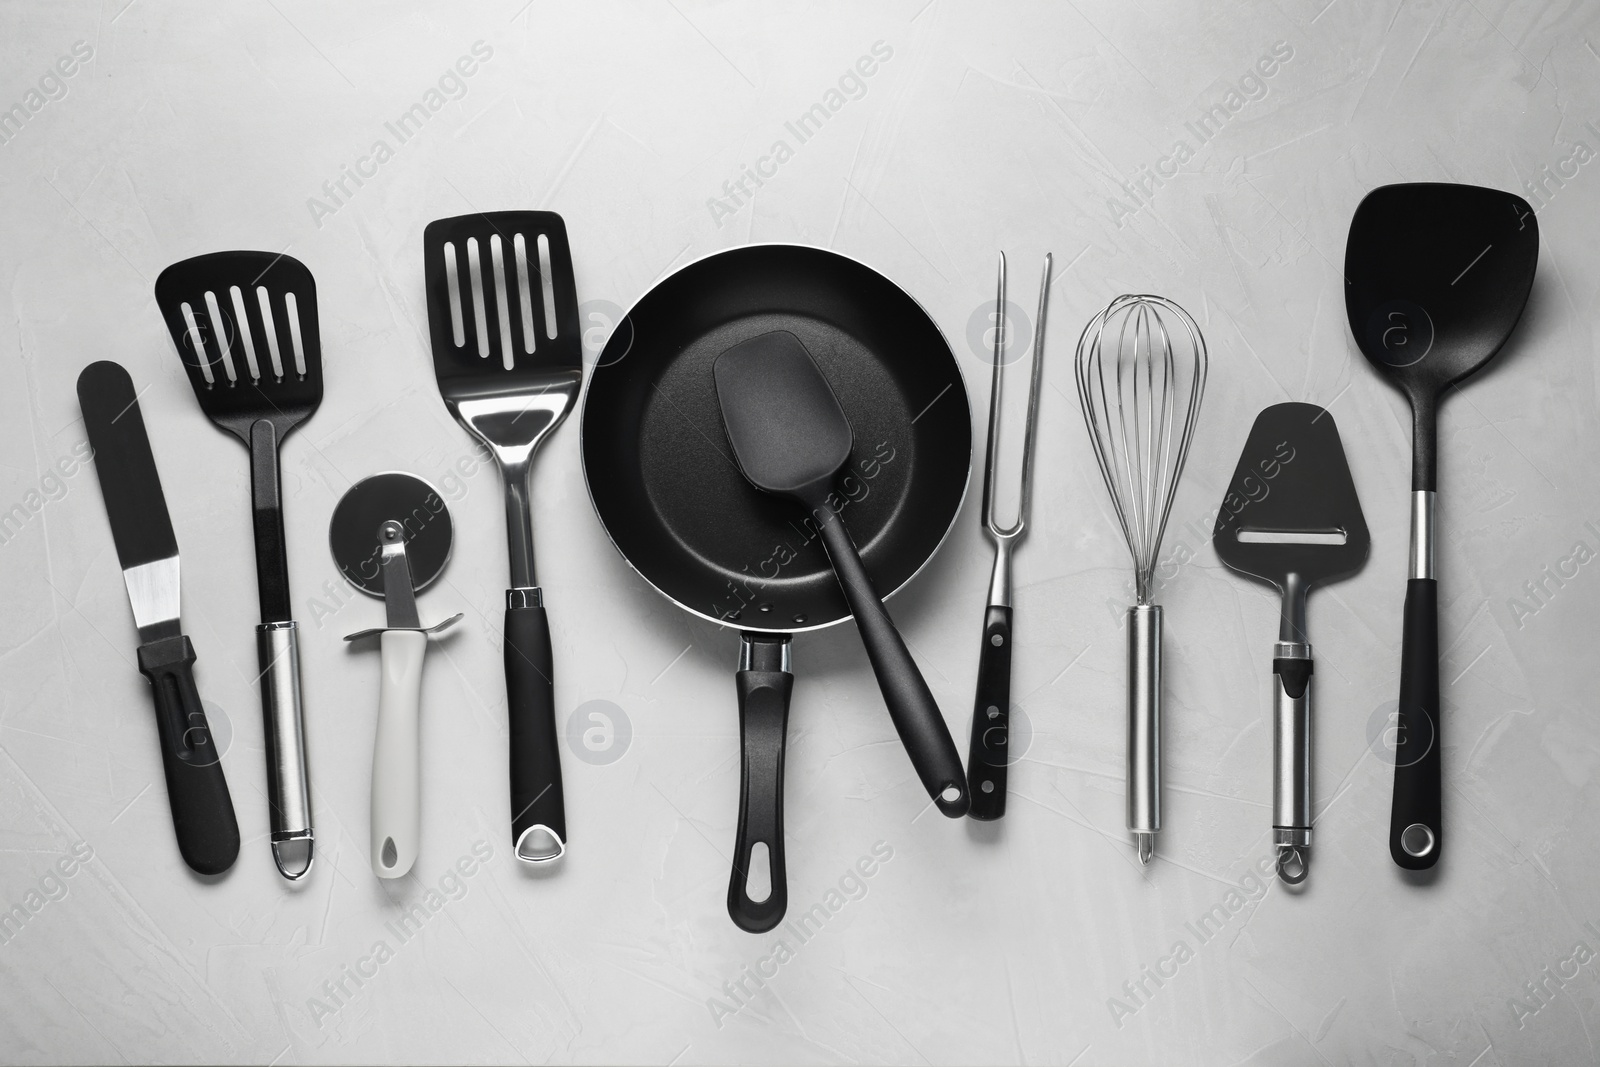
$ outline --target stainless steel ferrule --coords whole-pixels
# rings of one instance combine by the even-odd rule
[[[296,623],[288,621],[261,624],[256,628],[268,777],[268,790],[274,858],[284,877],[293,880],[308,874],[312,862],[311,845],[313,836],[303,724]],[[285,854],[292,851],[282,846],[304,842],[304,848],[295,848],[293,859]],[[303,851],[303,866],[298,862]]]
[[[1436,492],[1429,490],[1411,492],[1411,518],[1409,578],[1435,579],[1435,514]]]
[[[991,582],[988,602],[989,606],[1012,607],[1013,581],[1012,558],[1015,538],[1011,537],[994,537],[995,549],[995,558],[991,576]]]
[[[513,609],[543,606],[542,587],[518,587],[507,590],[506,599],[506,608]]]
[[[1128,609],[1128,640],[1127,828],[1136,833],[1155,833],[1161,828],[1160,809],[1161,656],[1162,610],[1158,605],[1141,604]]]

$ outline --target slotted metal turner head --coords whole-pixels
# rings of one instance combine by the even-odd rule
[[[279,438],[314,412],[324,396],[315,281],[300,261],[283,254],[258,251],[225,251],[196,257],[168,266],[154,285],[157,301],[201,407],[213,422],[250,444],[250,425],[263,418],[274,422]]]
[[[454,415],[491,444],[532,444],[560,422],[575,399],[581,378],[582,344],[571,256],[564,222],[556,212],[506,211],[466,215],[431,222],[425,229],[425,281],[433,358],[441,395]],[[481,399],[543,397],[521,405],[518,411],[484,419],[482,411],[463,411],[461,402]]]

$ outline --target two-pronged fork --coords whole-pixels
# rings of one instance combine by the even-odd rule
[[[1005,812],[1008,761],[1012,627],[1012,554],[1025,533],[1031,497],[1032,457],[1036,428],[1052,256],[1046,253],[1033,334],[1031,380],[1023,442],[1018,507],[1015,522],[1004,528],[995,521],[995,486],[1005,349],[1007,341],[1006,294],[1006,259],[1000,254],[989,421],[980,519],[984,530],[996,547],[979,663],[967,773],[971,803],[968,815],[984,821],[1002,818]]]

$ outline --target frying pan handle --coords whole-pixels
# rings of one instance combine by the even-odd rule
[[[984,821],[998,819],[1005,815],[1006,797],[1011,666],[1012,610],[1009,606],[990,605],[987,611],[979,662],[967,769],[971,803],[969,817]]]
[[[175,833],[183,859],[193,870],[204,875],[218,875],[233,865],[241,843],[232,800],[192,672],[195,655],[190,639],[182,634],[145,643],[138,648],[138,668],[150,681]]]
[[[954,819],[968,814],[970,798],[960,758],[939,707],[870,580],[841,517],[827,505],[812,510],[820,517],[822,538],[855,621],[895,727],[924,786],[943,814]]]
[[[729,914],[736,925],[747,932],[760,933],[776,927],[786,912],[787,894],[783,831],[783,781],[787,722],[793,678],[790,668],[790,638],[786,635],[742,634],[740,669],[736,676],[740,715],[742,766],[738,829],[727,900]],[[755,846],[764,845],[768,892],[759,901],[750,895],[751,874],[763,860]]]
[[[1434,867],[1442,849],[1440,696],[1438,674],[1437,581],[1432,578],[1411,578],[1408,583],[1405,607],[1393,799],[1390,834],[1391,857],[1398,866],[1412,871]]]
[[[522,862],[538,864],[555,860],[565,854],[567,843],[563,790],[554,707],[552,653],[547,616],[537,587],[508,590],[504,632],[504,655],[508,702],[510,791],[514,853]]]

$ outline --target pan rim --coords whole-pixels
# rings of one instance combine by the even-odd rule
[[[913,581],[942,550],[964,509],[971,484],[972,458],[974,447],[970,431],[971,403],[964,372],[945,332],[926,306],[907,289],[873,266],[853,256],[817,245],[795,242],[765,241],[748,243],[708,252],[657,276],[630,304],[619,322],[628,321],[641,303],[670,279],[710,259],[754,248],[798,249],[822,253],[848,261],[878,276],[908,299],[931,325],[950,356],[967,401],[969,426],[969,438],[960,497],[934,547],[900,584],[882,596],[886,603]],[[585,445],[587,407],[597,365],[585,379],[579,421],[579,453],[585,488],[594,514],[612,547],[628,567],[658,594],[681,610],[720,627],[751,632],[793,635],[825,629],[853,619],[853,614],[848,612],[830,621],[807,625],[775,626],[745,625],[743,620],[729,620],[716,617],[686,604],[664,590],[639,568],[617,542],[605,520],[595,496]]]

